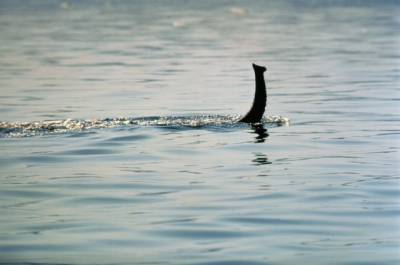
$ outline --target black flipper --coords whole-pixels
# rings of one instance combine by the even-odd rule
[[[255,91],[255,95],[252,107],[251,108],[245,116],[238,121],[239,122],[252,123],[259,123],[261,120],[265,110],[267,97],[266,88],[263,74],[267,69],[264,67],[253,64],[253,68],[255,73],[255,80],[256,86]]]

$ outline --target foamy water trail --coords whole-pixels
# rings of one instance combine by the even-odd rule
[[[173,125],[197,128],[205,126],[227,127],[242,126],[246,124],[236,122],[241,116],[239,115],[208,115],[204,116],[175,116],[153,117],[125,118],[126,117],[114,118],[97,119],[75,120],[71,119],[59,120],[51,120],[31,122],[0,122],[0,137],[21,137],[38,136],[51,133],[64,133],[82,131],[88,131],[111,128],[111,127],[132,125],[143,126],[169,126]],[[279,116],[264,116],[262,122],[264,126],[288,126],[290,123],[289,119]]]

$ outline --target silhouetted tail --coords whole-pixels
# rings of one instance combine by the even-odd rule
[[[255,94],[252,107],[251,108],[245,116],[238,121],[239,122],[252,123],[258,123],[260,122],[265,111],[267,96],[265,83],[263,74],[267,69],[264,67],[253,64],[253,68],[255,73],[255,84],[256,82]]]

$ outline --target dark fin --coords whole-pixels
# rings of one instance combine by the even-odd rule
[[[263,74],[267,69],[264,67],[253,64],[253,68],[255,73],[255,80],[256,86],[255,91],[255,95],[252,107],[251,108],[245,116],[238,121],[239,122],[252,123],[258,123],[260,122],[265,111],[267,96],[265,83]]]

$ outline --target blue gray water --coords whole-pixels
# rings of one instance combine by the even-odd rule
[[[400,264],[400,166],[400,91],[400,5],[396,1],[217,1],[28,1],[0,0],[0,264],[7,264],[295,264]],[[251,63],[267,66],[265,75],[268,93],[267,111],[261,129],[234,122],[250,108],[254,92],[254,76]]]

